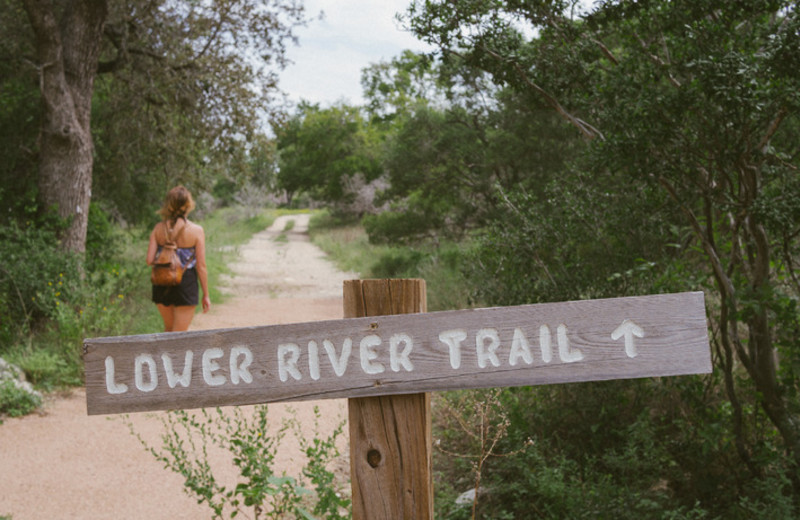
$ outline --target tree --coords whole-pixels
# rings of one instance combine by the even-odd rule
[[[291,196],[302,191],[307,192],[313,199],[332,203],[347,202],[354,194],[347,190],[347,181],[360,174],[366,182],[376,179],[380,173],[378,166],[378,137],[365,122],[359,108],[340,104],[323,110],[316,105],[301,104],[296,114],[285,122],[275,126],[279,161],[278,183]]]
[[[400,59],[366,69],[364,76],[369,109],[376,116],[371,123],[382,125],[387,135],[383,156],[383,166],[390,184],[381,196],[390,203],[390,209],[364,221],[371,240],[393,242],[445,237],[458,239],[494,219],[506,192],[531,189],[546,182],[563,167],[563,160],[575,139],[560,129],[554,117],[539,107],[530,105],[518,93],[493,86],[487,74],[465,67],[459,59],[441,61],[406,53]]]
[[[85,246],[91,188],[93,156],[93,142],[90,125],[92,96],[96,70],[101,48],[101,40],[108,11],[107,0],[85,0],[66,3],[62,9],[57,9],[53,2],[45,0],[25,0],[24,4],[34,35],[37,65],[41,79],[42,115],[39,147],[38,185],[42,202],[46,207],[55,206],[60,217],[69,221],[62,240],[64,249],[81,253]]]
[[[381,62],[370,65],[362,70],[361,83],[367,103],[366,110],[374,117],[385,119],[391,119],[398,114],[412,110],[414,106],[421,103],[426,104],[435,103],[439,92],[433,67],[433,59],[425,55],[406,50],[399,56],[388,62]]]
[[[97,182],[96,193],[128,219],[140,219],[151,213],[148,208],[159,202],[165,190],[180,181],[197,191],[208,190],[219,179],[241,185],[250,175],[248,154],[258,140],[268,119],[276,114],[277,73],[286,63],[285,46],[294,40],[293,28],[305,22],[303,8],[294,1],[232,0],[209,2],[148,2],[131,0],[117,4],[109,22],[99,84],[96,111],[102,139],[95,178]],[[119,190],[119,185],[133,186],[137,189]]]
[[[0,163],[0,200],[8,210],[0,219],[0,224],[4,224],[19,213],[26,212],[19,207],[29,205],[35,197],[36,187],[36,165],[34,149],[39,129],[40,98],[38,91],[39,82],[34,74],[19,72],[34,69],[20,59],[11,57],[32,56],[33,50],[26,31],[26,15],[20,3],[7,1],[0,2],[0,26],[4,35],[0,40],[0,143],[3,153],[3,159]]]
[[[497,84],[509,87],[533,103],[546,105],[585,140],[584,177],[619,181],[580,198],[576,209],[602,208],[601,198],[638,193],[669,204],[675,230],[661,240],[681,253],[679,259],[659,264],[664,277],[684,263],[687,271],[702,269],[703,275],[683,278],[684,288],[699,288],[706,278],[713,288],[709,298],[715,360],[731,410],[731,445],[753,479],[769,471],[759,454],[765,441],[748,417],[749,402],[756,402],[777,433],[789,458],[785,468],[793,482],[795,501],[800,503],[800,414],[797,369],[800,352],[795,334],[800,327],[797,303],[800,293],[796,268],[800,227],[798,171],[800,158],[796,133],[800,111],[800,22],[794,1],[729,2],[699,1],[602,2],[590,13],[576,14],[577,2],[474,2],[415,2],[409,10],[407,21],[418,35],[440,46],[445,57],[451,56],[490,74]],[[574,253],[591,244],[577,243],[569,250]],[[613,235],[603,234],[601,239],[625,234],[620,228]],[[595,211],[594,219],[604,219],[603,211]],[[639,220],[632,218],[628,226],[639,226]],[[536,222],[522,214],[523,223]],[[641,251],[628,251],[634,259]],[[523,239],[518,233],[506,238]]]
[[[68,225],[62,239],[65,249],[82,252],[85,246],[87,210],[93,187],[92,176],[95,141],[90,125],[93,98],[100,116],[98,158],[100,169],[94,191],[122,208],[123,214],[137,216],[134,206],[141,205],[142,191],[151,198],[177,180],[200,186],[203,171],[221,172],[244,163],[244,142],[253,136],[267,112],[276,88],[276,67],[284,66],[286,40],[293,40],[292,28],[303,21],[303,8],[292,1],[222,0],[211,2],[119,0],[85,0],[59,3],[46,0],[23,0],[31,28],[37,57],[32,59],[39,74],[43,104],[38,154],[38,187],[43,207],[55,206]],[[99,72],[103,88],[94,92]]]

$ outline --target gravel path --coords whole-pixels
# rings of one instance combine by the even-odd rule
[[[70,519],[93,520],[123,519],[172,520],[211,518],[211,510],[183,492],[182,477],[163,468],[138,442],[118,416],[86,416],[84,390],[78,388],[70,394],[50,398],[42,414],[7,420],[0,427],[0,516],[9,515],[15,520],[47,520]],[[358,278],[357,274],[339,272],[324,258],[324,254],[308,241],[308,214],[279,217],[271,228],[255,235],[240,251],[239,261],[232,266],[234,275],[225,282],[231,298],[223,304],[214,305],[208,314],[196,316],[191,329],[195,330],[337,319],[342,317],[342,280]],[[276,430],[284,418],[294,416],[308,433],[314,431],[314,406],[318,406],[322,415],[318,431],[326,437],[346,416],[346,402],[341,399],[285,405],[270,405],[270,421]],[[293,438],[287,435],[275,463],[276,470],[296,476],[303,458]],[[131,414],[131,419],[137,432],[151,444],[158,446],[163,429],[158,414]],[[236,471],[218,454],[212,454],[221,481],[232,484],[236,481]],[[337,472],[348,473],[346,428],[339,448],[344,455],[337,465]],[[288,220],[295,220],[292,230],[284,232]],[[208,237],[209,246],[213,248],[213,237]]]

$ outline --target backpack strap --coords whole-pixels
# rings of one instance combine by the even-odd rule
[[[185,224],[177,233],[172,242],[175,246],[177,248],[178,241],[188,224],[184,218]],[[193,260],[195,256],[195,252],[193,252],[189,258],[186,262],[186,266]],[[167,225],[168,237],[170,234],[171,236],[171,231]],[[167,224],[165,220],[165,227]]]
[[[181,236],[188,223],[183,226],[177,233],[173,239],[172,233],[175,229],[170,227],[167,219],[163,221],[165,232],[165,244],[174,244],[177,248],[177,243]]]
[[[177,243],[183,232],[187,226],[188,224],[186,221],[185,224],[177,233],[177,234],[174,239],[174,243],[176,244],[177,247]]]

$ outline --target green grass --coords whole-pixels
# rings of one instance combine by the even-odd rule
[[[467,245],[448,243],[441,244],[437,247],[423,245],[416,247],[371,244],[365,230],[358,222],[339,220],[322,210],[312,216],[309,229],[312,242],[326,252],[339,269],[358,273],[362,279],[373,278],[422,278],[426,280],[429,311],[459,309],[472,307],[468,285],[461,272],[461,265]]]
[[[370,277],[371,265],[376,255],[381,253],[381,247],[369,244],[368,238],[363,228],[360,224],[352,222],[343,222],[331,217],[329,213],[322,211],[313,214],[309,224],[309,234],[312,242],[326,252],[339,269],[359,273],[362,278]]]
[[[0,424],[2,424],[2,416],[6,415],[10,417],[19,417],[31,413],[40,407],[42,403],[41,398],[37,395],[31,394],[21,389],[19,389],[10,381],[6,381],[0,385]]]

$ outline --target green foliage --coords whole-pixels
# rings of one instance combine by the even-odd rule
[[[540,187],[539,193],[517,192],[502,195],[503,206],[496,219],[476,235],[476,247],[470,251],[471,257],[466,264],[477,298],[495,304],[513,304],[632,295],[653,291],[659,269],[671,263],[680,251],[664,240],[682,232],[679,218],[665,202],[664,194],[652,189],[626,190],[627,177],[607,175],[601,180],[577,171],[570,176]],[[686,291],[688,280],[683,280],[668,289]]]
[[[16,387],[12,381],[5,381],[0,384],[0,417],[4,416],[17,417],[26,415],[36,410],[42,405],[42,401],[41,397]]]
[[[529,388],[509,388],[496,393],[497,403],[489,407],[484,393],[455,392],[435,402],[434,436],[438,450],[433,464],[439,480],[448,484],[438,487],[437,514],[443,518],[468,518],[473,504],[455,505],[454,496],[475,486],[475,462],[492,447],[492,454],[481,469],[476,518],[756,518],[770,510],[779,518],[793,518],[796,510],[789,492],[791,485],[779,463],[780,455],[764,449],[765,474],[752,475],[738,463],[730,433],[731,408],[723,395],[705,394],[709,383],[701,378],[669,378],[662,380],[640,380]],[[762,417],[757,435],[769,443],[769,427]],[[737,493],[720,494],[720,489],[737,488]],[[753,504],[760,503],[765,509],[758,510]]]
[[[267,433],[267,406],[262,406],[256,409],[252,418],[245,417],[239,408],[234,408],[231,416],[218,408],[213,412],[203,409],[198,416],[182,410],[171,412],[161,419],[164,427],[163,444],[161,449],[149,446],[133,429],[132,423],[128,423],[131,431],[151,454],[167,468],[184,476],[184,483],[186,494],[195,495],[199,503],[206,503],[213,512],[213,518],[222,518],[225,509],[230,508],[230,517],[235,517],[244,507],[253,508],[256,517],[264,505],[273,509],[267,511],[274,518],[290,503],[296,503],[298,497],[291,482],[275,477],[271,468],[282,432],[275,438]],[[217,446],[228,451],[244,480],[232,490],[216,481],[208,458],[209,446]],[[266,498],[288,493],[273,505],[265,505]]]
[[[487,469],[495,458],[517,457],[529,448],[527,439],[507,453],[500,450],[501,443],[507,435],[510,424],[504,404],[499,400],[502,389],[480,389],[441,393],[435,403],[436,451],[444,456],[436,458],[435,466],[438,472],[449,475],[451,484],[473,491],[473,498],[466,503],[451,499],[439,504],[439,515],[444,518],[462,518],[469,509],[471,518],[477,518],[481,496],[487,494],[483,478]],[[497,518],[504,518],[500,510],[494,510],[492,514]]]
[[[402,247],[370,243],[364,228],[358,224],[320,212],[312,217],[309,230],[312,242],[328,254],[341,270],[358,272],[362,278],[422,278],[426,280],[428,299],[429,311],[467,308],[472,306],[470,286],[462,273],[468,246],[447,242],[437,246]]]
[[[361,80],[364,96],[367,100],[366,108],[372,117],[387,122],[412,111],[414,106],[436,100],[430,99],[438,88],[433,69],[433,62],[430,56],[406,50],[388,62],[372,64],[362,70]]]
[[[160,448],[149,445],[135,430],[132,423],[126,419],[129,429],[149,452],[168,469],[182,475],[186,493],[195,496],[200,504],[206,503],[213,511],[213,518],[236,517],[249,511],[256,518],[314,518],[306,505],[311,493],[292,476],[274,474],[273,465],[282,439],[292,423],[286,424],[273,435],[269,430],[267,405],[260,405],[247,410],[237,407],[211,410],[201,409],[197,414],[181,410],[170,412],[161,419],[165,430]],[[334,443],[344,427],[340,424],[330,437],[324,440],[316,439],[310,442],[299,432],[299,441],[310,459],[302,471],[316,487],[317,497],[312,509],[315,514],[327,514],[326,518],[347,518],[340,515],[350,502],[337,496],[332,472],[326,467],[338,454]],[[221,450],[229,455],[231,463],[237,468],[240,479],[233,488],[220,483],[214,475],[215,468],[210,461],[209,454],[215,450]]]
[[[259,186],[269,185],[274,155],[261,130],[265,117],[272,117],[278,70],[285,65],[285,42],[292,39],[295,27],[305,22],[304,8],[293,2],[261,2],[246,0],[227,0],[206,4],[187,1],[130,1],[109,3],[98,62],[78,67],[96,72],[91,110],[94,157],[92,192],[94,200],[113,212],[114,216],[129,223],[145,223],[167,189],[181,182],[197,194],[209,190],[222,177],[239,184],[252,177]],[[20,218],[20,202],[35,199],[40,155],[38,136],[42,112],[40,85],[42,64],[36,62],[35,40],[27,12],[18,1],[3,0],[0,4],[0,31],[4,36],[0,49],[0,148],[4,153],[0,171],[0,200],[4,208],[11,208],[15,218]]]
[[[74,360],[71,364],[57,349],[33,348],[32,343],[20,349],[11,350],[8,359],[23,371],[27,380],[37,387],[46,390],[51,390],[58,387],[77,385],[81,383],[80,373],[75,365]]]
[[[391,184],[384,197],[395,202],[390,213],[385,213],[368,223],[371,237],[376,240],[397,241],[405,235],[411,238],[430,236],[437,232],[456,237],[466,229],[480,222],[486,207],[482,202],[492,183],[483,168],[488,163],[482,143],[481,126],[473,125],[468,115],[458,108],[446,112],[420,107],[411,115],[402,120],[398,129],[393,135],[385,163]]]
[[[58,273],[51,278],[43,280],[42,288],[37,290],[31,302],[43,313],[35,330],[19,328],[10,332],[1,350],[9,352],[15,363],[21,366],[32,382],[45,388],[50,388],[80,384],[82,380],[82,368],[81,347],[85,337],[116,335],[131,329],[132,317],[124,300],[137,280],[129,273],[113,267],[108,270],[87,272],[82,277],[78,274]]]
[[[425,239],[432,239],[443,229],[447,206],[436,204],[432,207],[421,201],[422,205],[417,204],[421,191],[413,194],[403,203],[393,204],[390,210],[382,212],[376,215],[366,215],[362,222],[371,242],[378,244],[401,244],[418,243]]]
[[[264,171],[256,172],[249,150],[261,156],[263,138],[259,131],[265,117],[270,117],[279,69],[285,64],[285,42],[293,37],[294,28],[305,21],[304,8],[290,2],[263,3],[246,0],[226,0],[209,4],[190,2],[132,2],[112,5],[106,25],[102,62],[95,86],[93,125],[97,151],[94,175],[94,194],[117,209],[126,220],[141,222],[149,217],[146,210],[159,203],[167,189],[178,183],[186,185],[196,194],[210,190],[217,180],[224,179],[239,185],[256,173],[263,181]]]
[[[212,189],[212,194],[222,207],[233,205],[237,186],[235,181],[228,179],[218,179]]]
[[[122,244],[122,239],[107,212],[102,209],[98,203],[94,202],[90,204],[87,226],[86,251],[85,258],[87,270],[101,269],[114,263],[115,252]]]
[[[527,401],[522,409],[536,410],[538,415],[512,417],[512,424],[528,432],[543,424],[542,455],[564,473],[560,481],[579,500],[556,503],[541,495],[506,497],[507,502],[569,508],[539,513],[546,517],[747,517],[758,514],[748,503],[764,501],[788,518],[800,503],[800,448],[797,332],[799,328],[797,270],[797,189],[800,70],[779,64],[796,62],[800,54],[797,42],[798,13],[793,2],[603,2],[587,10],[574,2],[413,2],[405,20],[417,35],[440,47],[446,65],[476,70],[531,107],[548,109],[585,142],[567,149],[562,165],[533,183],[499,184],[491,195],[498,202],[477,233],[468,274],[478,298],[491,304],[509,304],[692,289],[706,291],[716,373],[702,385],[679,384],[664,407],[642,386],[640,398],[673,422],[661,422],[608,404],[632,401],[625,386],[608,384],[613,390],[600,402],[569,387],[535,391],[536,396],[562,396],[539,404]],[[629,432],[628,440],[586,429],[588,411],[581,409],[581,421],[564,424],[573,400],[608,412],[610,430]],[[641,459],[663,461],[662,465],[625,479]],[[634,444],[647,436],[670,441]],[[534,479],[520,486],[529,491],[540,485]],[[560,442],[553,454],[544,450]],[[692,455],[683,457],[674,445]]]
[[[0,224],[6,224],[9,218],[22,214],[35,197],[35,185],[37,144],[36,139],[39,129],[41,109],[38,90],[39,80],[35,67],[27,60],[34,54],[30,41],[21,35],[29,30],[26,15],[21,5],[17,1],[3,0],[0,4],[0,25],[4,36],[0,45],[0,108],[0,147],[3,151],[0,167],[0,200],[4,209],[0,219]]]
[[[379,194],[379,201],[386,202],[389,208],[363,221],[372,241],[388,243],[411,243],[442,237],[458,239],[498,218],[497,214],[502,193],[522,191],[537,193],[540,186],[555,178],[565,166],[565,158],[579,144],[559,120],[511,90],[500,90],[489,84],[485,75],[474,73],[455,58],[431,63],[430,59],[412,55],[404,55],[403,59],[380,65],[370,72],[370,88],[386,89],[393,79],[401,84],[398,88],[409,88],[407,76],[413,72],[414,82],[426,85],[410,89],[416,99],[412,104],[401,92],[399,101],[386,94],[372,94],[370,110],[378,113],[391,112],[388,122],[379,117],[373,118],[373,125],[384,127],[387,134],[382,162],[390,185]]]
[[[39,300],[45,302],[50,309],[49,317],[53,326],[57,329],[59,340],[67,344],[80,344],[83,338],[101,335],[120,335],[127,327],[127,315],[123,302],[128,289],[135,281],[129,272],[112,267],[107,270],[88,272],[83,280],[58,280],[48,281],[48,290],[39,293]]]
[[[356,194],[346,188],[348,180],[360,175],[367,182],[374,180],[380,173],[377,160],[377,152],[379,137],[366,123],[358,108],[342,105],[321,109],[315,105],[301,105],[296,114],[287,121],[275,126],[279,158],[278,185],[288,193],[290,198],[301,192],[307,192],[314,200],[345,204],[352,201]]]
[[[344,520],[350,517],[351,500],[345,496],[335,480],[335,474],[328,466],[336,462],[341,454],[336,446],[337,440],[341,435],[346,424],[344,420],[338,423],[333,432],[325,439],[319,437],[319,420],[321,416],[319,408],[315,406],[314,411],[315,421],[313,430],[315,437],[310,440],[304,435],[303,428],[297,420],[289,421],[292,427],[301,449],[307,457],[307,463],[303,470],[303,476],[307,478],[313,486],[317,497],[317,501],[312,513],[318,517],[333,520]]]
[[[374,277],[383,278],[403,278],[406,273],[410,273],[416,271],[424,255],[420,251],[409,249],[391,248],[377,259],[371,267],[370,272]]]
[[[130,237],[115,228],[97,205],[90,208],[87,251],[84,257],[60,251],[57,235],[62,223],[45,218],[31,218],[22,226],[13,221],[0,227],[0,286],[0,352],[22,368],[33,383],[47,390],[59,387],[80,384],[82,380],[81,346],[84,337],[118,334],[130,329],[140,314],[131,312],[130,295],[135,294],[140,277],[145,279],[143,253],[141,266],[122,254]]]
[[[57,232],[29,221],[24,228],[13,222],[0,228],[0,313],[3,317],[0,333],[4,342],[10,341],[17,333],[30,331],[34,325],[53,312],[54,302],[51,298],[54,280],[57,287],[63,286],[65,280],[79,279],[78,258],[69,254],[63,254],[58,250]]]

